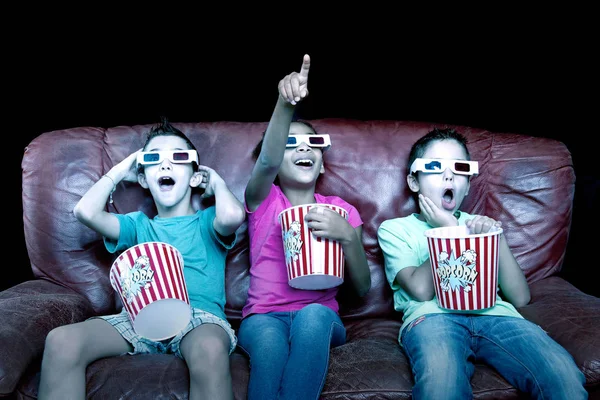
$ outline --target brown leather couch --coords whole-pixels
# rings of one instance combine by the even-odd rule
[[[140,147],[150,124],[109,128],[81,127],[41,134],[25,149],[22,165],[23,218],[27,248],[35,278],[0,292],[0,395],[29,400],[37,397],[40,360],[47,333],[54,327],[83,320],[93,315],[114,313],[120,305],[107,277],[112,261],[99,236],[76,220],[71,210],[84,192],[113,165]],[[590,398],[600,398],[600,299],[583,293],[558,275],[563,265],[572,220],[575,176],[571,155],[563,143],[548,139],[462,127],[456,127],[468,137],[473,158],[480,161],[481,174],[472,181],[472,189],[463,207],[465,211],[492,216],[502,221],[510,245],[529,281],[533,301],[520,310],[525,317],[537,323],[570,352],[585,375]],[[320,193],[339,195],[357,207],[364,221],[363,240],[372,273],[372,288],[364,298],[354,298],[341,289],[339,301],[348,336],[346,344],[332,350],[329,373],[322,394],[322,399],[411,399],[412,374],[406,358],[396,342],[402,316],[393,309],[392,294],[384,275],[383,258],[375,233],[383,220],[416,211],[416,205],[406,186],[406,161],[411,144],[436,125],[422,122],[323,119],[311,121],[320,132],[331,134],[333,148],[325,154],[326,171],[317,188]],[[184,362],[172,355],[143,355],[108,358],[93,362],[87,369],[88,399],[187,399],[188,373]],[[266,127],[266,123],[233,122],[176,123],[198,147],[202,163],[217,169],[240,200],[252,166],[251,152]],[[240,228],[238,244],[229,254],[227,268],[227,316],[237,329],[248,286],[248,239],[245,224]],[[472,382],[475,399],[519,399],[519,393],[492,369],[477,364]],[[109,210],[123,213],[138,210],[155,213],[150,197],[137,185],[120,183]],[[235,398],[245,398],[249,369],[247,360],[239,352],[230,356]],[[210,201],[194,198],[198,207],[205,207]],[[576,268],[580,269],[597,267],[586,262]]]

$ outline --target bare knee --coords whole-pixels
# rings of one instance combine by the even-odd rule
[[[199,332],[193,332],[194,334],[189,337],[186,336],[187,342],[182,351],[190,372],[190,376],[203,377],[218,375],[229,372],[229,337],[223,329],[215,325],[209,327],[205,326],[197,328],[205,332],[198,335]]]
[[[190,362],[195,366],[191,369],[195,369],[198,367],[208,371],[217,369],[225,363],[228,363],[229,359],[229,343],[225,343],[219,338],[213,336],[211,337],[204,337],[202,341],[198,343],[190,356]]]
[[[81,362],[81,352],[82,344],[80,338],[73,331],[70,326],[60,326],[50,331],[45,340],[44,355],[45,362],[49,362],[53,365],[74,366]]]

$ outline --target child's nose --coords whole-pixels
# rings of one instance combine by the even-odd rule
[[[172,165],[170,161],[171,160],[165,159],[160,165],[160,170],[170,170],[172,169]]]
[[[450,168],[446,168],[443,173],[443,179],[446,180],[453,180],[454,174]]]
[[[303,142],[295,149],[298,151],[312,151],[312,148],[305,143]]]

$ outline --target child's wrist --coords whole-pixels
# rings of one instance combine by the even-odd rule
[[[112,181],[114,186],[115,185],[118,183],[118,180],[115,173],[111,170],[104,174],[103,177],[105,177]]]
[[[219,189],[223,188],[227,188],[227,186],[225,182],[222,178],[215,179],[215,177],[212,177],[211,181],[212,185],[211,184],[213,191],[217,192],[216,191]]]
[[[112,204],[113,202],[113,194],[116,189],[116,184],[117,182],[107,173],[108,174],[104,174],[101,179],[104,178],[108,180],[112,183],[112,190],[110,191],[109,198],[109,203]]]
[[[117,184],[126,176],[126,172],[124,173],[116,166],[112,168],[104,174],[113,180],[115,184]]]

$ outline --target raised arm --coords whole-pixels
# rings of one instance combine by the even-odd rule
[[[225,182],[216,171],[206,166],[199,165],[199,170],[203,177],[202,182],[199,187],[206,189],[202,197],[215,196],[215,202],[216,214],[213,223],[214,229],[222,236],[228,236],[234,233],[245,220],[245,211],[243,205],[234,195],[229,189]]]
[[[114,167],[104,175],[86,192],[75,206],[73,212],[76,217],[80,222],[109,239],[118,241],[120,230],[118,219],[112,214],[106,211],[106,204],[111,194],[118,183],[124,180],[133,182],[137,182],[136,160],[139,150],[130,155]]]
[[[245,201],[249,210],[254,211],[267,196],[274,181],[283,160],[285,150],[291,122],[296,104],[308,96],[308,76],[310,65],[310,57],[305,54],[300,72],[293,72],[281,79],[278,85],[279,96],[263,139],[261,151],[252,171],[251,176],[245,191]]]

